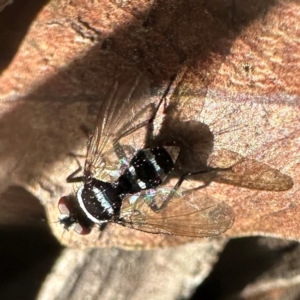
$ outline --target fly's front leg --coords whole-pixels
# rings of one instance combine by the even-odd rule
[[[76,177],[77,174],[82,171],[82,168],[77,158],[74,154],[69,154],[74,157],[78,165],[78,168],[73,172],[66,178],[67,183],[71,183],[82,182],[86,179],[85,178],[84,176],[78,176]]]
[[[86,177],[82,176],[75,177],[76,173],[77,175],[81,170],[82,169],[78,170],[77,170],[72,173],[68,176],[66,180],[68,182],[66,183],[71,183],[82,182],[86,179],[84,178]]]

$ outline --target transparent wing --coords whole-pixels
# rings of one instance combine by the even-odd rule
[[[231,167],[231,169],[225,171],[221,171],[216,174],[213,179],[214,181],[233,185],[252,189],[272,191],[282,191],[289,190],[293,185],[293,181],[291,177],[261,162],[244,157],[238,154],[228,150],[219,150],[211,158],[217,166],[226,167]]]
[[[105,168],[110,169],[117,169],[121,166],[110,166],[120,161],[120,157],[124,156],[124,153],[118,153],[118,151],[122,152],[123,150],[117,147],[116,142],[128,134],[138,129],[138,133],[133,135],[135,140],[142,139],[136,135],[145,135],[146,130],[145,126],[139,126],[143,123],[145,124],[150,118],[153,113],[155,105],[151,102],[148,94],[149,90],[149,85],[146,77],[142,74],[136,75],[125,73],[118,77],[108,97],[101,103],[94,132],[88,143],[87,155],[85,165],[85,172],[94,176],[103,172]]]
[[[231,227],[234,221],[234,213],[231,207],[222,202],[218,203],[213,199],[203,195],[197,198],[192,192],[185,196],[185,197],[176,193],[163,210],[155,211],[151,208],[151,199],[150,202],[146,191],[134,199],[134,196],[129,196],[124,199],[120,215],[120,224],[124,226],[151,233],[158,234],[166,234],[190,237],[205,237],[214,236],[224,232]],[[166,191],[164,191],[162,197],[166,197]]]

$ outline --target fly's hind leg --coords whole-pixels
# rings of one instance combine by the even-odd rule
[[[231,169],[231,167],[227,168],[215,168],[209,167],[207,169],[195,172],[188,172],[182,175],[181,176],[178,181],[174,187],[175,191],[176,189],[177,191],[185,179],[186,180],[188,177],[201,174],[203,174],[215,172],[226,171]],[[208,182],[206,182],[201,186],[198,188],[204,188],[210,184],[212,182],[210,181]]]
[[[228,168],[207,168],[207,169],[195,172],[189,172],[182,175],[181,176],[174,187],[160,206],[159,206],[154,202],[156,201],[152,201],[149,205],[153,211],[158,212],[161,210],[166,208],[168,204],[176,194],[180,196],[179,189],[180,187],[184,180],[185,180],[189,177],[195,175],[208,173],[212,172],[216,172],[229,170],[232,168],[230,167]],[[205,184],[198,188],[204,188],[210,184],[210,182],[207,183],[203,183]]]

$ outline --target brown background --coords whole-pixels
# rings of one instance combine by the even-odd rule
[[[163,246],[174,246],[186,241],[178,238],[149,235],[111,225],[101,239],[97,230],[85,238],[70,232],[63,233],[58,223],[57,199],[73,191],[74,187],[66,184],[65,179],[77,166],[68,153],[84,154],[86,141],[82,126],[92,129],[97,112],[97,103],[107,95],[116,75],[125,68],[145,72],[151,82],[152,94],[161,92],[173,74],[183,74],[183,80],[177,87],[182,93],[182,97],[175,98],[182,106],[178,117],[182,125],[183,135],[191,136],[190,143],[194,144],[199,132],[191,134],[184,122],[191,120],[206,124],[214,136],[213,153],[222,153],[226,150],[256,161],[291,177],[294,183],[293,188],[284,192],[262,191],[214,182],[204,192],[231,205],[236,215],[236,221],[225,237],[250,237],[246,240],[232,240],[221,255],[221,268],[218,264],[202,292],[209,296],[212,290],[221,292],[207,299],[236,295],[243,291],[244,298],[287,299],[285,292],[290,294],[292,299],[297,299],[298,269],[293,258],[297,256],[298,246],[294,242],[249,238],[258,234],[299,241],[299,81],[298,76],[299,31],[299,1],[89,1],[16,1],[0,12],[0,69],[1,119],[0,123],[1,201],[1,249],[4,269],[1,276],[3,299],[16,299],[22,285],[22,298],[33,299],[47,273],[51,272],[38,299],[81,299],[88,294],[94,299],[140,299],[140,294],[149,299],[171,299],[188,296],[209,272],[224,244],[222,240],[200,241],[187,245],[148,251],[138,250],[131,252],[123,250],[124,246],[136,249]],[[63,252],[46,225],[46,218],[59,241],[74,248]],[[59,253],[63,253],[55,268],[50,269]],[[95,250],[77,250],[96,246],[104,248]],[[281,286],[275,283],[280,279],[289,279]],[[170,126],[165,129],[175,135],[176,131]],[[236,258],[254,263],[244,265]],[[219,286],[224,279],[233,281]],[[231,259],[236,262],[237,268],[230,264]],[[197,146],[190,151],[198,154]]]

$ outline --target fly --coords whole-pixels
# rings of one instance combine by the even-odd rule
[[[110,97],[101,104],[94,132],[89,140],[83,176],[75,177],[71,175],[67,178],[67,182],[83,182],[82,186],[78,189],[76,199],[70,201],[68,197],[62,197],[59,201],[59,209],[62,215],[60,221],[66,230],[72,226],[79,234],[86,234],[90,232],[92,223],[100,225],[111,222],[139,230],[152,233],[160,233],[193,237],[201,237],[217,235],[230,228],[234,220],[234,214],[231,208],[224,203],[219,204],[208,198],[200,200],[196,198],[192,192],[180,190],[180,186],[187,176],[202,173],[219,171],[219,168],[212,168],[202,171],[182,175],[174,187],[162,185],[166,178],[174,168],[180,151],[179,147],[172,145],[145,148],[144,144],[136,150],[122,141],[130,136],[132,141],[145,138],[154,128],[154,121],[159,110],[169,91],[171,83],[162,97],[159,104],[155,105],[141,96],[147,82],[141,75],[135,78],[126,79],[126,84],[119,86],[120,80],[115,84]]]

